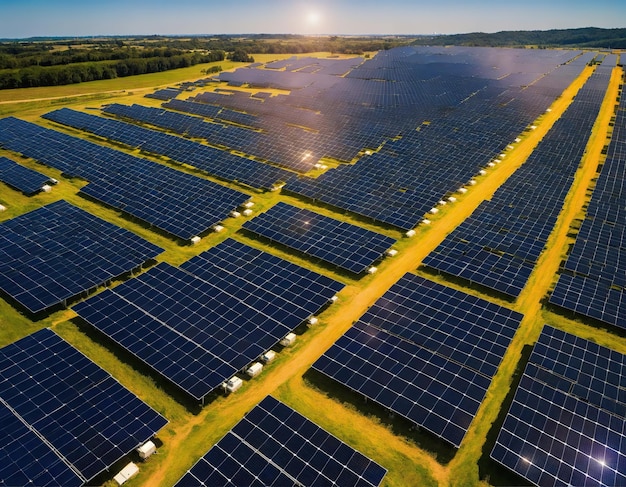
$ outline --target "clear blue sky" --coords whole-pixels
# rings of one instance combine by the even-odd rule
[[[140,0],[0,0],[0,38],[21,38],[33,36],[64,36],[178,34],[292,33],[299,34],[413,34],[485,32],[495,32],[503,30],[540,30],[585,27],[601,27],[605,28],[626,27],[626,0],[410,0]]]

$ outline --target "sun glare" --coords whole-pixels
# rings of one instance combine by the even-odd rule
[[[315,26],[319,24],[320,20],[320,15],[318,12],[314,11],[310,11],[307,15],[307,24],[310,26]]]

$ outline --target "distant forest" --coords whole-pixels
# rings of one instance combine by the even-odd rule
[[[549,48],[561,47],[569,48],[606,49],[626,49],[626,28],[616,29],[605,29],[589,27],[576,29],[537,31],[503,31],[495,33],[472,33],[452,35],[432,36],[425,36],[417,38],[412,44],[417,45],[446,45],[469,46],[512,47],[526,47]]]
[[[440,36],[322,36],[311,37],[294,35],[146,36],[88,38],[37,38],[17,40],[0,40],[0,89],[61,85],[151,73],[230,59],[236,61],[252,60],[251,54],[303,54],[317,52],[360,55],[404,45],[442,45],[549,48],[556,47],[602,49],[626,49],[626,29],[583,28],[579,29],[539,31],[507,31],[490,34],[476,33]]]

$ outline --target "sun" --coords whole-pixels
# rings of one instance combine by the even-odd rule
[[[309,11],[306,16],[307,24],[311,26],[315,26],[319,24],[321,16],[320,16],[319,12],[315,11]]]

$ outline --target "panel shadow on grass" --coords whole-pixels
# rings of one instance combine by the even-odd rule
[[[403,417],[390,411],[386,408],[360,394],[345,387],[314,369],[310,369],[302,376],[306,384],[331,399],[386,427],[395,435],[406,439],[420,448],[430,453],[443,465],[449,463],[455,455],[457,450],[442,439]]]

